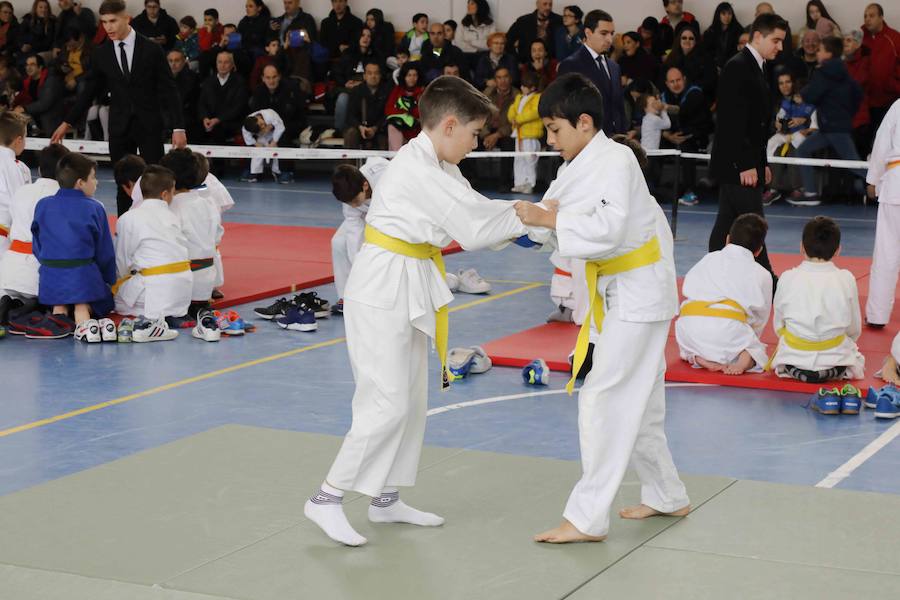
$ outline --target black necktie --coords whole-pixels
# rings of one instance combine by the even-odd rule
[[[119,42],[120,52],[120,57],[122,70],[124,75],[126,79],[130,79],[130,73],[126,51],[124,42]]]
[[[604,61],[604,55],[598,55],[596,59],[597,64],[603,76],[604,85],[608,87],[610,84],[610,74],[608,71]]]

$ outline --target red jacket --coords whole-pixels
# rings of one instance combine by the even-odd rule
[[[881,32],[874,35],[863,27],[864,36],[863,46],[869,48],[871,65],[868,89],[868,102],[871,107],[886,107],[891,105],[894,100],[900,97],[900,33],[892,29],[885,23]]]
[[[13,102],[13,106],[21,106],[26,107],[36,99],[31,96],[30,89],[30,78],[26,77],[22,85],[21,91],[16,94]],[[45,66],[41,71],[38,81],[37,88],[38,94],[42,88],[43,88],[49,73],[49,71]]]
[[[852,121],[852,125],[854,129],[867,124],[870,122],[869,106],[867,90],[871,80],[870,75],[871,63],[869,49],[865,47],[861,47],[854,55],[845,59],[845,64],[851,77],[862,87],[864,94],[858,110]]]
[[[224,32],[224,26],[220,23],[214,26],[211,32],[203,26],[198,28],[198,41],[201,52],[207,51],[214,45],[219,44]]]

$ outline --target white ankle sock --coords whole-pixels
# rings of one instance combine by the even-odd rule
[[[373,498],[368,511],[369,521],[381,523],[405,523],[422,526],[439,526],[444,524],[444,519],[436,514],[421,511],[407,505],[399,499],[399,492],[394,488],[385,488],[384,492],[378,497]]]
[[[307,501],[304,507],[304,515],[318,525],[328,537],[340,543],[350,546],[359,546],[365,544],[367,540],[353,529],[342,510],[342,502],[343,492],[323,482],[321,489]]]

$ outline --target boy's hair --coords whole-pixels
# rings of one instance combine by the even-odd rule
[[[834,220],[825,216],[817,216],[810,220],[804,227],[802,238],[803,246],[807,257],[828,260],[832,259],[840,246],[841,240],[840,228]]]
[[[101,15],[114,14],[118,14],[126,11],[126,4],[124,0],[104,0],[99,7],[98,12]]]
[[[404,55],[408,57],[410,57],[411,56],[409,51],[410,50],[401,48],[402,49],[398,49],[395,55],[395,56]]]
[[[159,164],[169,169],[174,173],[176,189],[187,190],[196,187],[198,178],[198,162],[192,151],[187,148],[171,149],[161,160]]]
[[[592,118],[595,129],[601,130],[603,121],[603,100],[601,94],[594,84],[583,75],[576,73],[568,73],[559,77],[544,90],[540,98],[538,109],[541,118],[561,118],[566,120],[574,127],[577,123],[580,114],[586,114]]]
[[[363,190],[363,184],[368,181],[358,168],[352,165],[343,164],[337,166],[334,171],[332,177],[332,190],[335,197],[342,203],[351,203]]]
[[[179,24],[184,25],[191,29],[196,29],[197,25],[196,19],[192,15],[188,15],[180,19]]]
[[[828,36],[821,40],[821,44],[825,50],[830,54],[832,58],[841,58],[843,54],[843,40],[844,39],[832,36]]]
[[[256,115],[251,115],[246,117],[243,126],[250,133],[255,135],[259,133],[261,129]]]
[[[648,158],[646,152],[637,140],[629,138],[623,134],[614,134],[612,137],[613,141],[617,142],[631,149],[642,171],[645,171],[648,165]]]
[[[655,94],[646,93],[639,96],[635,106],[641,113],[646,112],[647,107],[649,103],[650,99],[655,97]]]
[[[193,154],[197,162],[198,167],[197,176],[197,185],[202,185],[206,180],[209,174],[209,161],[206,156],[199,152],[194,151]]]
[[[96,171],[96,162],[82,154],[74,152],[69,152],[60,159],[57,166],[56,178],[61,188],[69,189],[73,189],[78,179],[86,181],[90,175],[92,171]]]
[[[451,29],[455,32],[456,32],[458,28],[458,24],[455,20],[451,19],[444,21],[443,25],[451,27]]]
[[[417,13],[413,15],[412,19],[412,23],[414,24],[419,20],[422,18],[428,18],[428,15],[424,13]]]
[[[131,154],[127,154],[114,164],[114,179],[117,186],[121,187],[127,184],[134,184],[143,174],[147,166],[143,158],[137,155]]]
[[[599,22],[614,22],[612,17],[607,11],[596,9],[588,12],[585,16],[583,22],[585,29],[595,30]]]
[[[753,22],[750,29],[751,40],[755,32],[760,32],[763,37],[767,36],[779,29],[786,32],[788,29],[788,23],[783,18],[776,14],[772,13],[765,13],[756,17]]]
[[[141,193],[145,199],[160,199],[163,192],[172,190],[175,186],[175,175],[170,169],[157,165],[149,165],[146,169],[141,178],[140,185]]]
[[[217,21],[219,20],[219,12],[214,8],[211,8],[204,10],[203,15],[212,17]]]
[[[12,111],[5,111],[0,116],[0,143],[4,146],[10,146],[16,138],[27,136],[27,125],[24,117]]]
[[[49,179],[56,179],[57,175],[57,166],[61,158],[71,151],[61,144],[53,143],[43,148],[39,153],[38,161],[39,163],[39,172],[41,177]]]
[[[760,215],[753,213],[747,213],[739,216],[733,223],[729,232],[729,237],[730,243],[745,248],[754,253],[760,250],[764,244],[768,229],[767,221]]]
[[[492,117],[496,108],[490,100],[473,86],[462,78],[449,76],[442,76],[437,78],[428,85],[419,100],[419,105],[422,127],[428,129],[436,127],[446,116],[452,115],[458,118],[463,125],[482,119],[486,120]]]
[[[526,86],[535,91],[539,84],[539,78],[537,74],[533,71],[527,71],[522,74],[521,81],[521,86],[526,87]]]

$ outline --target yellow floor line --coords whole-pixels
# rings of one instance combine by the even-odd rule
[[[335,345],[345,341],[346,337],[342,337],[248,361],[235,365],[124,396],[111,400],[88,406],[55,416],[6,429],[0,431],[0,438],[40,427],[142,398],[244,369],[297,355],[306,352]],[[536,288],[544,285],[539,283],[533,283],[494,295],[489,296],[451,308],[449,312],[454,312],[497,300]]]

